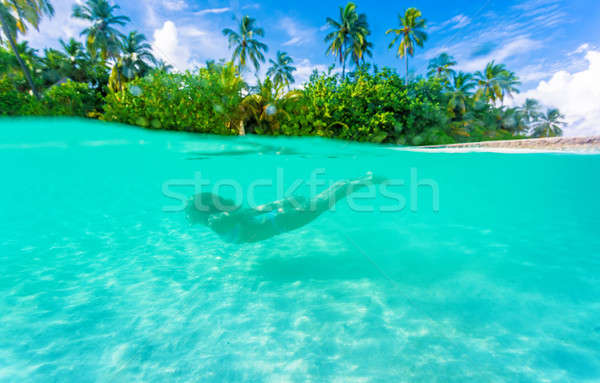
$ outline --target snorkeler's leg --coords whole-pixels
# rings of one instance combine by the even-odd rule
[[[244,209],[237,214],[248,216],[253,216],[276,211],[283,213],[293,211],[298,211],[307,210],[316,202],[321,206],[325,201],[328,205],[325,209],[333,205],[350,194],[360,189],[370,185],[383,182],[384,180],[373,176],[371,171],[364,176],[353,180],[343,181],[339,181],[332,185],[326,190],[318,194],[309,201],[305,197],[293,195],[284,199],[272,202],[258,206],[252,209]]]
[[[278,209],[277,220],[281,226],[286,228],[286,231],[306,225],[334,206],[338,201],[359,190],[367,187],[371,185],[384,182],[385,179],[378,177],[374,177],[372,173],[367,173],[365,176],[352,180],[337,182],[321,193],[309,200],[301,199],[297,199],[293,202],[299,202],[296,206],[292,207],[291,205]],[[284,201],[290,204],[290,199]]]
[[[304,214],[307,218],[311,217],[313,219],[327,210],[333,207],[337,202],[360,189],[385,181],[381,178],[376,177],[370,172],[364,176],[353,180],[339,181],[330,186],[330,187],[309,200],[301,196],[291,196],[287,198],[262,205],[249,209],[241,209],[231,212],[220,214],[230,220],[241,221],[268,213],[279,215],[300,215]]]
[[[383,179],[375,178],[371,172],[369,172],[364,176],[353,180],[339,181],[330,186],[329,188],[315,196],[311,201],[311,207],[315,207],[320,210],[326,210],[333,207],[336,203],[345,198],[349,195],[359,190],[384,181]]]

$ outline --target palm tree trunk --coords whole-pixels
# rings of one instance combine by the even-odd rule
[[[2,24],[2,28],[3,32],[9,41],[12,49],[24,75],[35,97],[39,100],[40,96],[36,89],[28,67],[25,64],[20,56],[15,40],[9,31],[3,15],[0,11],[0,23]]]
[[[240,121],[238,129],[238,133],[240,136],[244,136],[245,134],[244,122],[243,117]]]
[[[346,63],[344,58],[342,58],[343,71],[342,75],[342,79],[345,79],[345,71]]]
[[[409,70],[408,61],[408,54],[405,53],[406,61],[406,82],[408,83]]]

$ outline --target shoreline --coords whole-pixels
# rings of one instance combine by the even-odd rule
[[[515,152],[534,152],[538,151],[543,152],[553,151],[564,152],[575,152],[579,153],[584,152],[600,153],[600,136],[594,136],[592,137],[562,137],[544,138],[513,140],[494,141],[441,145],[423,146],[413,149],[431,152],[436,151],[454,151],[458,152],[465,151],[492,151]]]

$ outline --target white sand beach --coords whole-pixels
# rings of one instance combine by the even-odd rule
[[[496,141],[491,141],[471,143],[430,146],[426,146],[415,148],[409,148],[409,150],[445,152],[495,152],[518,153],[545,152],[552,151],[582,153],[600,153],[600,135],[593,137],[562,137],[531,139]]]

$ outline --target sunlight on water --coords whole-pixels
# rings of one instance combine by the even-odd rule
[[[600,380],[600,207],[598,203],[600,156],[563,154],[431,153],[397,151],[390,148],[314,139],[227,138],[151,131],[92,122],[65,120],[4,120],[0,122],[0,161],[4,164],[0,232],[0,382],[262,381],[287,382],[445,381],[468,382],[509,381],[529,382],[552,381],[588,382]],[[358,212],[345,200],[304,227],[258,243],[230,244],[204,226],[190,226],[183,212],[164,212],[164,207],[177,203],[163,195],[163,184],[200,175],[209,181],[234,180],[244,187],[259,179],[281,180],[286,190],[297,180],[308,180],[315,169],[322,169],[324,180],[354,179],[369,172],[406,183],[396,189],[406,200],[405,210]],[[439,212],[435,212],[432,191],[421,186],[418,202],[411,201],[411,170],[422,180],[431,179],[439,186]],[[382,207],[391,202],[380,195],[355,202],[364,207]],[[276,199],[278,191],[264,186],[256,197],[262,204]],[[176,190],[191,197],[194,188],[183,185]],[[306,187],[298,188],[300,195],[310,193]]]

